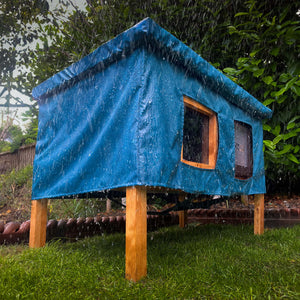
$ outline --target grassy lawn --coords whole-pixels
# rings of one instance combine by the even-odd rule
[[[90,238],[74,243],[53,242],[41,249],[31,250],[26,246],[0,246],[0,299],[300,299],[300,226],[288,229],[276,229],[268,231],[262,236],[254,236],[252,226],[209,225],[203,226],[192,225],[188,228],[182,229],[174,227],[148,234],[148,277],[136,284],[124,280],[125,250],[125,236],[120,234]]]

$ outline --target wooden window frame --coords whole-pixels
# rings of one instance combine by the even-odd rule
[[[235,120],[234,123],[234,128],[235,136],[234,134],[235,154],[235,178],[238,179],[242,180],[246,180],[252,177],[253,175],[253,139],[252,126],[246,123],[241,121]],[[237,124],[246,128],[249,130],[249,136],[247,136],[247,151],[251,155],[247,157],[247,165],[246,167],[239,165],[237,165],[236,158],[236,126]]]
[[[187,160],[183,158],[183,145],[182,143],[181,156],[181,162],[194,167],[204,169],[215,169],[216,165],[218,150],[218,129],[217,114],[213,111],[203,105],[192,99],[186,96],[183,97],[185,107],[193,109],[209,117],[209,123],[208,146],[208,163],[201,163]]]

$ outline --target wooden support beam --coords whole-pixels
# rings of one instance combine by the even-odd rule
[[[47,205],[48,201],[47,199],[43,199],[41,200],[32,200],[31,213],[30,230],[29,247],[32,248],[37,248],[45,246],[46,240],[47,216]]]
[[[136,186],[134,187],[127,187],[126,190],[126,262],[125,275],[126,279],[131,280],[135,282],[139,280],[147,275],[147,191],[146,187],[142,186]]]
[[[181,210],[183,211],[178,211],[179,221],[179,226],[180,228],[184,228],[187,224],[187,210]],[[183,194],[179,194],[179,202],[183,202],[185,198],[185,195]]]
[[[264,194],[258,194],[254,195],[254,200],[255,204],[254,209],[254,234],[256,234],[260,235],[264,233]]]

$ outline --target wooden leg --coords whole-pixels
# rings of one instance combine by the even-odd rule
[[[264,233],[264,194],[256,194],[258,195],[254,195],[255,206],[254,209],[254,234],[256,234],[260,235]]]
[[[137,187],[127,187],[126,190],[126,266],[125,275],[126,279],[131,280],[135,282],[139,280],[147,275],[147,191],[145,187],[135,186]]]
[[[110,199],[106,199],[106,212],[110,212],[111,210],[111,200]]]
[[[37,248],[42,247],[45,245],[46,241],[46,237],[47,217],[47,204],[48,200],[47,199],[44,199],[40,200],[34,200],[32,201],[31,212],[30,231],[29,246],[31,248]]]
[[[180,228],[184,228],[187,224],[187,210],[181,210],[183,211],[178,211],[179,220],[179,224]],[[179,202],[183,202],[184,201],[185,195],[183,194],[179,194]]]
[[[245,205],[247,206],[248,204],[248,195],[241,195],[241,202]]]

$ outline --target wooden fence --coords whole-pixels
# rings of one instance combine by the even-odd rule
[[[13,170],[14,169],[20,169],[28,165],[32,165],[33,163],[34,158],[35,154],[35,144],[24,146],[21,147],[16,151],[12,153],[8,152],[0,153],[0,174],[4,174],[5,173]]]

